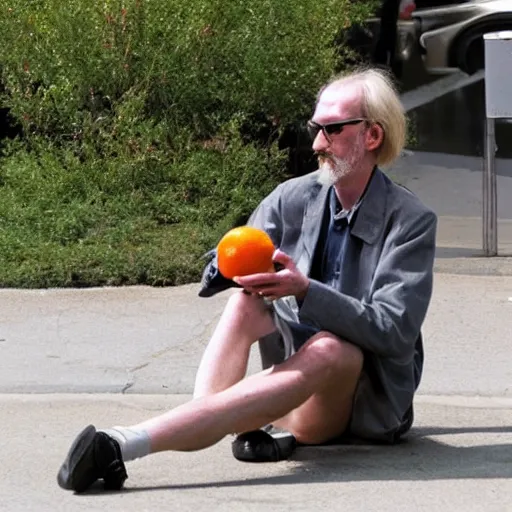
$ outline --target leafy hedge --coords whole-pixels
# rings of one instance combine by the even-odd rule
[[[302,0],[262,0],[254,3],[240,0],[200,0],[193,2],[170,0],[67,0],[11,0],[0,7],[0,107],[8,108],[22,135],[15,141],[0,141],[0,286],[38,287],[116,284],[179,284],[197,279],[202,266],[200,255],[215,244],[224,231],[243,221],[261,198],[286,176],[286,150],[279,149],[278,139],[284,128],[301,123],[310,113],[316,90],[340,65],[340,50],[332,44],[341,29],[367,16],[370,8],[365,3],[340,0],[309,2]]]

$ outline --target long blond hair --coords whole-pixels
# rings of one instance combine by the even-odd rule
[[[363,116],[371,122],[380,124],[384,132],[384,140],[377,152],[377,164],[383,166],[391,165],[398,157],[404,148],[406,133],[406,117],[395,86],[389,74],[380,69],[372,68],[361,68],[348,74],[335,77],[322,88],[317,97],[317,101],[324,90],[328,87],[336,88],[350,84],[360,85],[362,94],[361,107]]]

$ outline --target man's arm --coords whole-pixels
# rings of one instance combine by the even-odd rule
[[[264,230],[270,237],[276,247],[279,247],[281,241],[282,233],[281,224],[282,226],[280,209],[281,207],[281,193],[282,183],[262,201],[254,211],[250,217],[247,224],[254,227]]]
[[[262,229],[268,233],[277,248],[281,238],[281,233],[279,207],[280,204],[279,187],[264,199],[251,215],[248,224]],[[233,287],[240,287],[233,280],[225,278],[220,272],[218,268],[216,247],[204,255],[206,263],[202,273],[201,284],[198,294],[200,297],[207,298]]]
[[[421,328],[432,293],[433,265],[435,250],[436,216],[431,212],[427,212],[412,223],[409,229],[402,233],[403,226],[396,226],[397,234],[388,237],[383,249],[383,256],[377,267],[372,285],[374,292],[368,301],[362,301],[341,293],[315,280],[310,280],[310,285],[299,312],[299,317],[302,322],[311,323],[357,345],[363,349],[384,357],[399,357],[410,354]]]

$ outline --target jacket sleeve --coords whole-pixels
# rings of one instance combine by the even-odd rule
[[[280,246],[282,235],[281,201],[281,196],[282,184],[281,184],[259,204],[250,217],[248,221],[248,225],[261,229],[269,235],[276,247]]]
[[[266,231],[270,236],[276,247],[278,247],[281,237],[281,225],[279,221],[280,217],[279,209],[280,201],[279,191],[280,187],[264,199],[251,215],[248,224]],[[200,287],[198,295],[204,298],[210,297],[227,289],[235,287],[240,289],[240,286],[230,279],[225,278],[220,272],[218,268],[216,248],[213,248],[204,255],[206,263],[202,273]]]
[[[401,358],[409,356],[418,337],[431,298],[433,279],[433,264],[435,251],[436,215],[431,211],[423,213],[418,219],[409,220],[407,228],[398,223],[389,233],[372,281],[372,295],[365,300],[359,300],[335,290],[315,280],[311,280],[309,289],[299,312],[299,317],[302,322],[311,323],[357,345],[362,349],[383,357]]]

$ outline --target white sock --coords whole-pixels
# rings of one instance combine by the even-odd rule
[[[138,458],[151,454],[150,439],[148,433],[144,430],[138,430],[131,428],[116,426],[109,429],[102,429],[101,431],[112,437],[119,443],[124,463]]]

